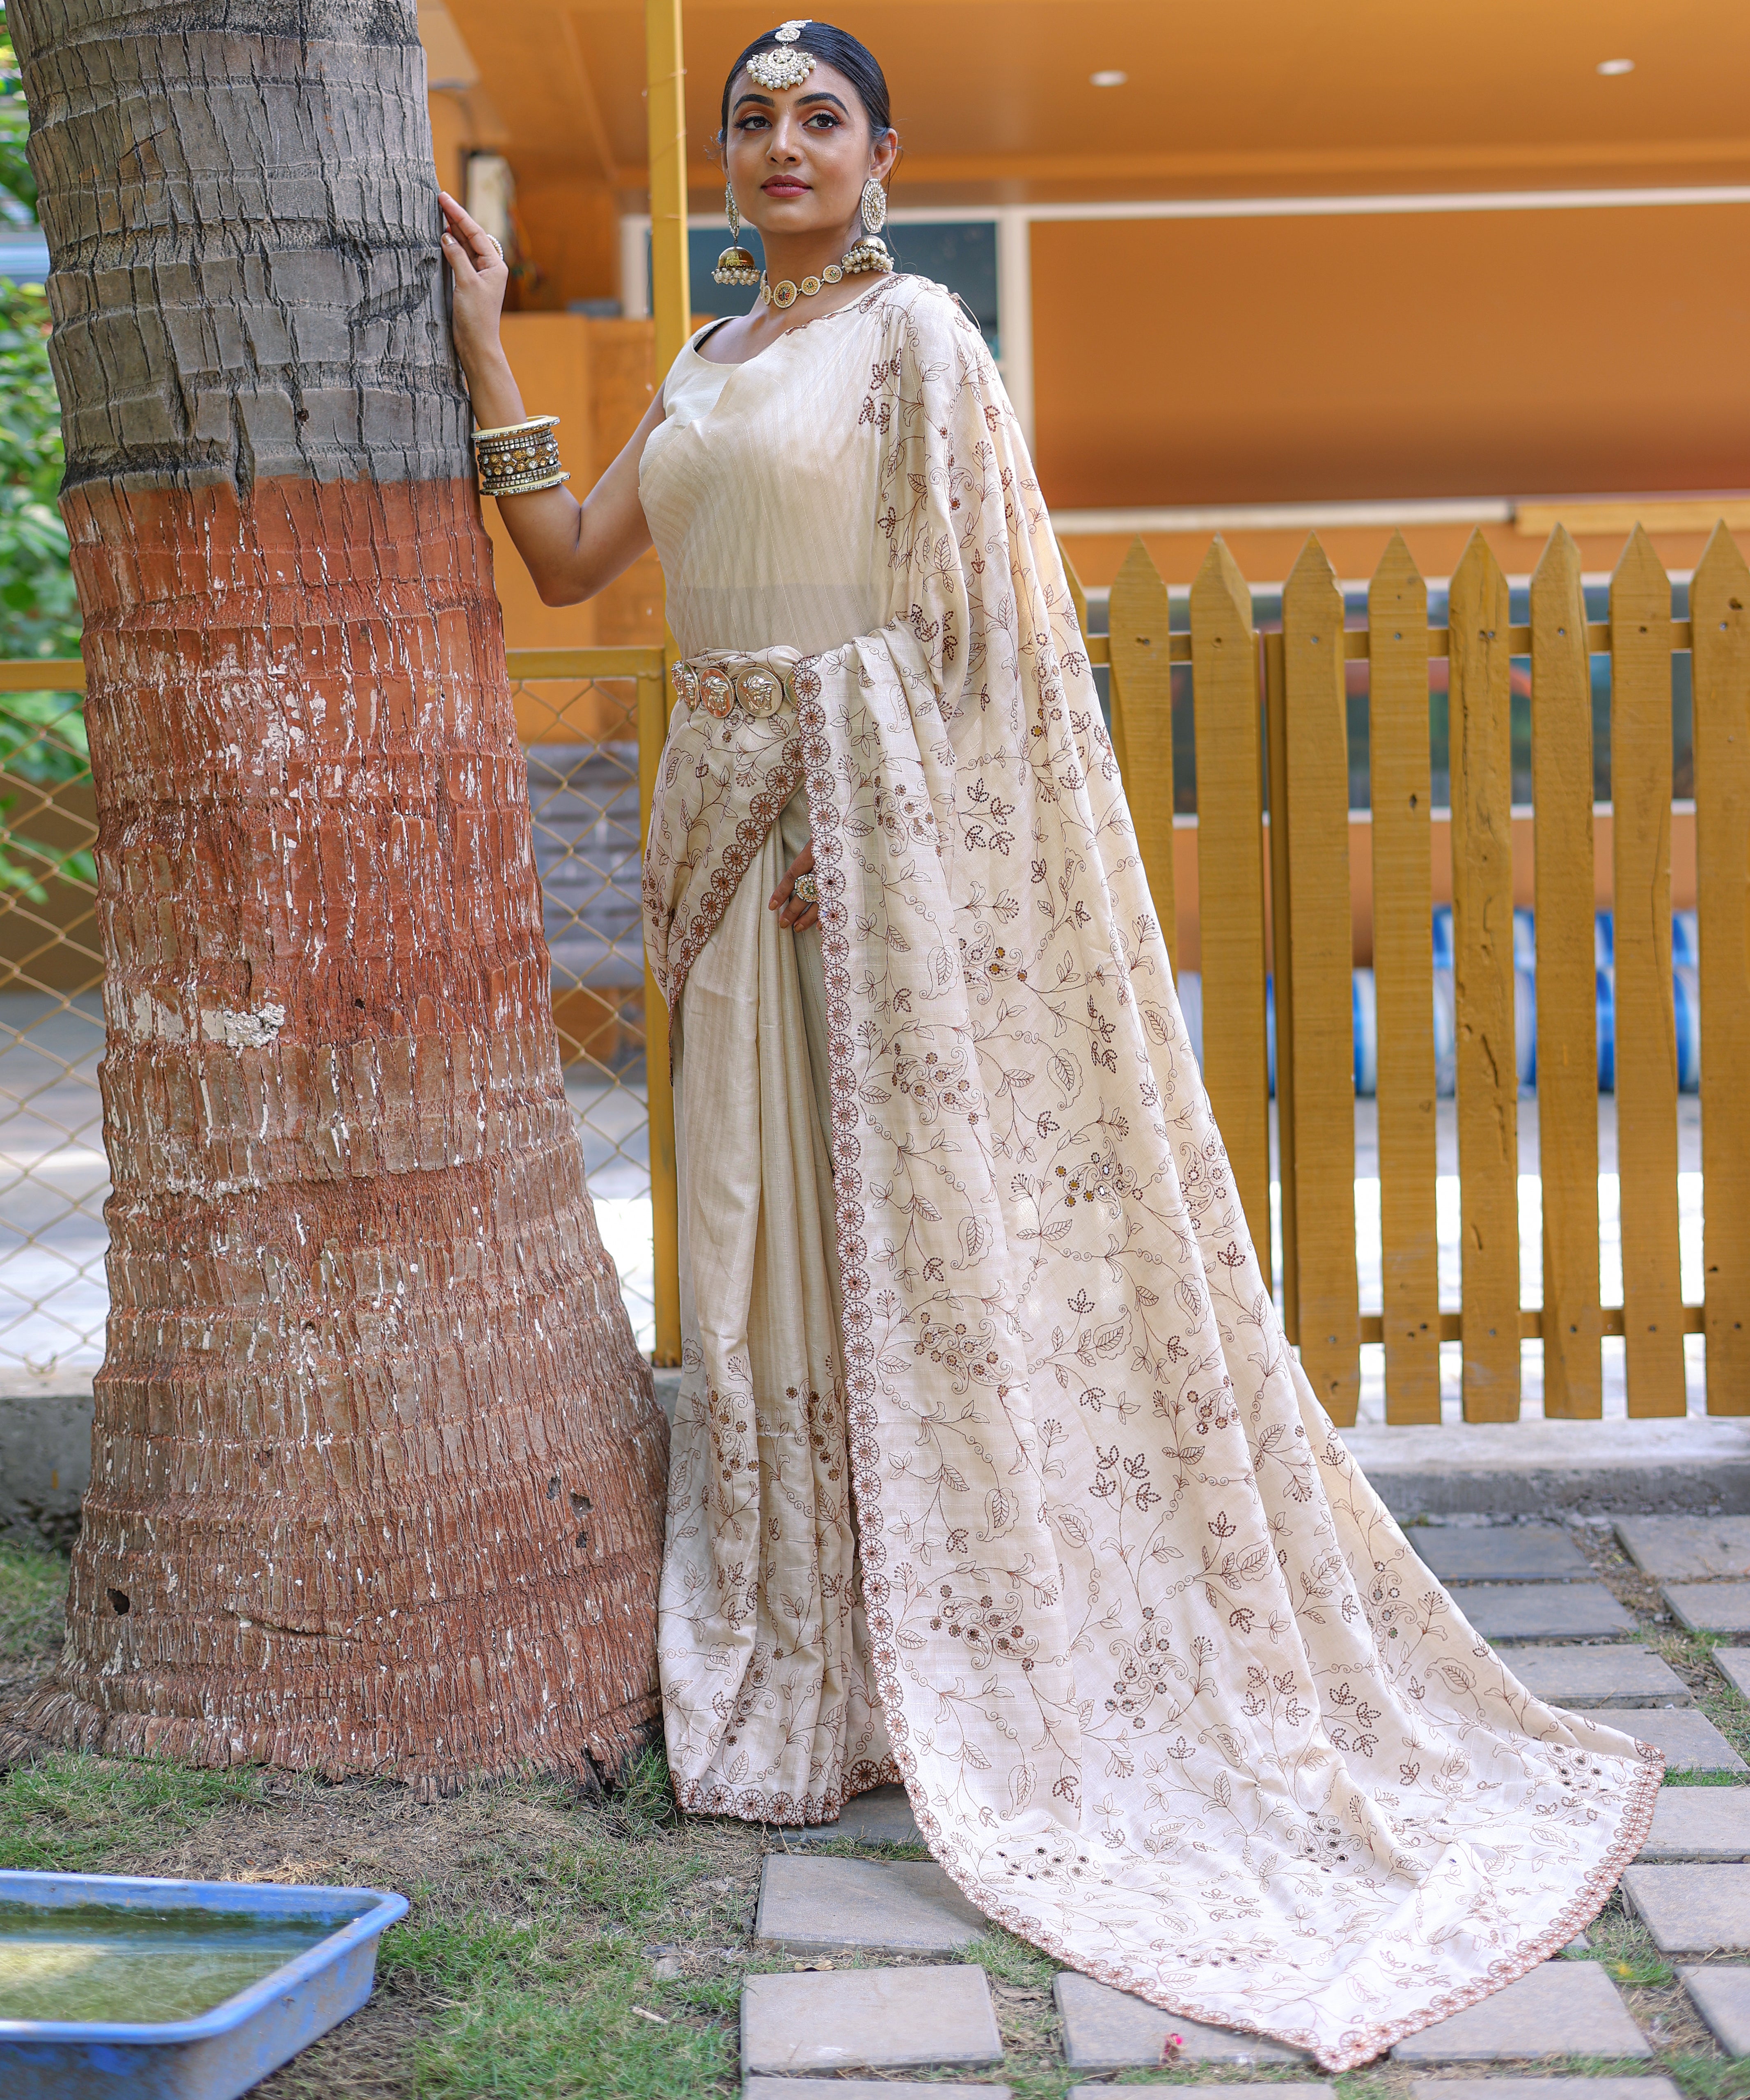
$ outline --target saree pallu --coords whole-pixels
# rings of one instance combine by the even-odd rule
[[[676,708],[646,855],[646,940],[688,1060],[709,1054],[712,1089],[685,1118],[690,1303],[660,1631],[671,1763],[687,1806],[812,1821],[897,1767],[935,1856],[986,1914],[1075,1967],[1178,2013],[1289,2040],[1338,2070],[1491,1992],[1555,1952],[1597,1912],[1646,1833],[1663,1767],[1656,1752],[1527,1693],[1421,1563],[1343,1447],[1289,1351],[1255,1256],[1186,1033],[1085,652],[1038,490],[985,346],[937,288],[899,280],[844,311],[863,350],[840,415],[874,448],[872,534],[885,559],[885,620],[836,647],[768,651],[785,700],[770,716]],[[790,849],[773,827],[800,789],[820,884],[827,1115],[816,1105],[804,970],[765,902]],[[749,390],[737,413],[764,447],[801,443]],[[737,414],[725,415],[723,532],[734,530]]]

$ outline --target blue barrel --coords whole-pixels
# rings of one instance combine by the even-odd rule
[[[1700,1076],[1700,1013],[1699,969],[1686,961],[1673,968],[1673,999],[1678,1086],[1682,1093],[1699,1093]]]

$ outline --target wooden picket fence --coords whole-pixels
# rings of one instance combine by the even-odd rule
[[[1461,1342],[1465,1418],[1507,1422],[1519,1414],[1521,1339],[1541,1337],[1546,1416],[1602,1414],[1601,1336],[1624,1336],[1630,1415],[1685,1412],[1684,1335],[1704,1333],[1708,1411],[1750,1413],[1750,568],[1722,524],[1692,579],[1690,620],[1673,620],[1669,580],[1638,528],[1613,575],[1608,621],[1588,625],[1577,549],[1558,527],[1532,580],[1529,626],[1510,625],[1508,584],[1485,540],[1474,536],[1450,584],[1448,626],[1429,625],[1426,587],[1398,536],[1372,580],[1365,627],[1346,628],[1343,596],[1317,539],[1309,539],[1283,591],[1281,632],[1255,633],[1250,589],[1218,538],[1190,591],[1189,633],[1170,633],[1167,589],[1138,540],[1111,589],[1109,638],[1093,638],[1094,660],[1110,664],[1113,733],[1161,923],[1174,929],[1171,664],[1192,666],[1203,1006],[1206,1079],[1254,1238],[1268,1260],[1271,1231],[1266,978],[1275,975],[1284,1309],[1313,1386],[1340,1424],[1355,1418],[1363,1343],[1384,1343],[1387,1420],[1439,1422],[1439,1343]],[[1679,1275],[1677,1096],[1671,915],[1672,656],[1692,655],[1699,937],[1705,1304],[1683,1304]],[[1360,1312],[1356,1256],[1346,660],[1369,660],[1383,1312]],[[1520,1305],[1512,877],[1510,660],[1529,656],[1531,667],[1543,1307]],[[1445,658],[1448,678],[1462,1309],[1441,1312],[1437,1275],[1429,663]],[[1590,655],[1611,655],[1617,1098],[1624,1304],[1601,1303]]]

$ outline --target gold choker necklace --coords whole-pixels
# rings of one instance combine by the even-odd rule
[[[894,267],[893,258],[879,236],[870,233],[858,240],[837,263],[827,265],[818,276],[805,276],[800,281],[784,280],[773,285],[763,271],[760,279],[760,297],[763,302],[781,310],[790,308],[800,297],[813,297],[827,286],[840,283],[845,276],[868,271],[890,272]]]

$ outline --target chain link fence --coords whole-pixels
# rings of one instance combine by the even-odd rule
[[[97,1070],[103,1048],[102,965],[95,911],[95,813],[82,716],[80,665],[0,664],[0,1388],[89,1376],[102,1361],[108,1304],[103,1205],[108,1192]],[[655,1310],[639,871],[641,854],[636,678],[573,675],[512,680],[520,735],[527,748],[534,844],[552,959],[553,1003],[567,1097],[577,1122],[597,1213],[641,1349],[652,1348]]]

